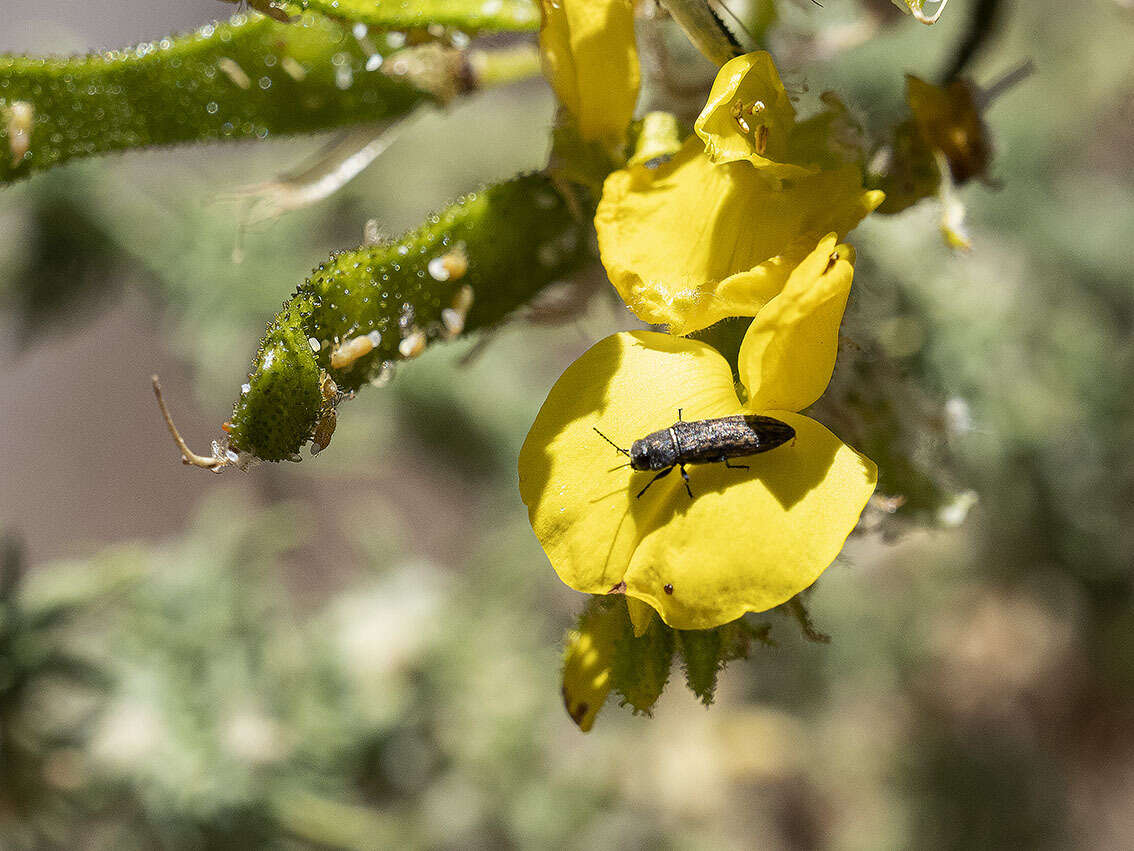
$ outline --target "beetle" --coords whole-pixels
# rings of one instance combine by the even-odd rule
[[[791,425],[771,417],[760,415],[738,415],[695,421],[683,421],[682,409],[678,409],[678,420],[670,427],[656,431],[633,442],[629,450],[620,447],[595,427],[594,431],[630,460],[626,465],[637,471],[659,471],[636,496],[640,498],[653,483],[667,475],[676,467],[680,469],[689,498],[693,497],[685,464],[723,462],[729,469],[750,469],[747,465],[729,463],[730,459],[750,456],[771,450],[794,439],[796,432]]]

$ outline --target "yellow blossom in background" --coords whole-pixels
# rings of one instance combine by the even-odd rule
[[[955,80],[945,86],[937,86],[907,74],[907,101],[916,127],[927,147],[942,152],[948,165],[954,184],[960,185],[975,177],[985,179],[992,154],[988,131],[984,124],[978,102],[978,92],[972,83],[966,80]]]
[[[746,404],[737,397],[731,367],[715,349],[701,342],[652,332],[619,333],[600,341],[566,370],[548,396],[520,452],[520,490],[535,532],[560,578],[573,589],[599,595],[615,589],[654,608],[672,628],[708,629],[781,604],[813,583],[839,552],[875,487],[876,467],[812,419],[795,413],[821,396],[833,370],[839,326],[853,275],[853,250],[829,235],[794,269],[782,291],[756,316],[740,351],[740,368],[748,395]],[[764,414],[794,427],[795,441],[740,461],[750,469],[730,469],[719,463],[690,466],[691,499],[678,475],[660,480],[638,499],[646,474],[618,467],[623,459],[593,430],[597,428],[622,446],[675,422],[679,407],[688,421],[742,414]]]
[[[585,141],[602,143],[611,151],[621,150],[637,101],[640,78],[639,66],[635,42],[632,0],[541,0],[542,24],[539,37],[544,73],[562,104],[576,120],[579,132]]]
[[[859,168],[848,164],[782,183],[767,181],[748,161],[713,165],[698,137],[690,137],[673,159],[657,167],[632,166],[612,173],[605,182],[595,221],[602,262],[614,286],[630,308],[644,321],[668,326],[674,334],[687,334],[730,316],[752,315],[779,292],[795,267],[827,232],[844,235],[882,201],[883,193],[863,189]]]

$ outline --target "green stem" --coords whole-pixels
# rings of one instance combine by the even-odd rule
[[[294,0],[293,6],[318,12],[325,15],[385,29],[404,29],[423,28],[433,25],[451,27],[468,32],[485,31],[533,31],[538,27],[540,18],[538,7],[533,0],[414,0],[410,2],[403,0]]]
[[[0,56],[0,185],[73,159],[118,150],[179,143],[235,139],[257,140],[393,118],[409,112],[421,103],[538,73],[537,63],[512,51],[467,53],[439,45],[432,53],[415,52],[413,62],[384,61],[393,51],[383,39],[359,39],[333,21],[311,13],[289,25],[255,15],[235,15],[229,22],[206,25],[192,34],[77,58]],[[413,69],[398,76],[401,64]]]

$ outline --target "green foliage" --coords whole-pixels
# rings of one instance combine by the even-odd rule
[[[341,390],[354,391],[370,381],[387,379],[393,363],[417,356],[428,343],[497,323],[547,285],[578,265],[585,256],[585,239],[564,198],[544,175],[529,175],[469,195],[400,241],[340,253],[315,271],[269,327],[249,376],[249,390],[235,403],[230,446],[265,460],[279,461],[296,453],[311,435],[318,415],[320,370],[328,370]],[[365,354],[337,368],[333,356],[358,337],[379,342]]]
[[[71,707],[83,701],[72,698],[69,706],[45,707],[41,701],[42,690],[53,683],[74,695],[90,695],[109,683],[105,671],[68,649],[61,639],[62,631],[78,619],[90,598],[73,588],[67,595],[36,601],[25,598],[26,565],[21,547],[14,537],[0,534],[0,753],[4,768],[4,782],[0,788],[0,835],[32,845],[43,822],[66,811],[66,801],[42,779],[52,756],[66,753],[83,740],[93,712],[85,708],[77,712]],[[27,813],[31,818],[7,832],[5,812]]]
[[[205,25],[192,34],[77,58],[0,57],[0,142],[5,150],[16,143],[9,125],[13,104],[30,104],[32,120],[26,153],[0,151],[0,183],[9,182],[72,159],[109,151],[168,144],[229,139],[263,139],[404,115],[431,96],[402,79],[366,67],[370,56],[342,25],[311,14],[292,24],[282,24],[257,15],[235,15],[229,22]]]

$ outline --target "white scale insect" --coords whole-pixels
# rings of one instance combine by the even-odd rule
[[[35,122],[33,105],[26,101],[16,100],[11,103],[7,110],[7,132],[10,151],[12,155],[11,164],[13,168],[17,167],[23,159],[30,147],[31,136]]]

